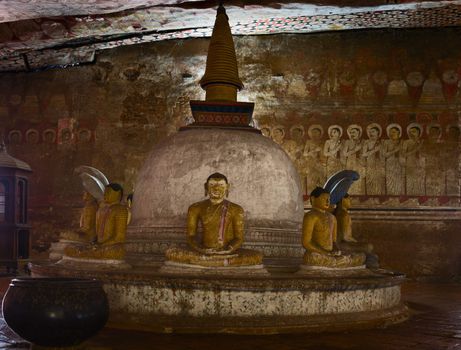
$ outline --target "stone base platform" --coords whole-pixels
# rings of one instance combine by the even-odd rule
[[[135,267],[154,267],[162,264],[165,259],[165,251],[170,248],[174,247],[187,248],[188,246],[186,239],[187,235],[187,231],[186,227],[164,227],[160,226],[152,227],[139,227],[132,224],[127,228],[126,255],[126,259],[129,264]],[[262,252],[266,260],[269,259],[276,261],[276,265],[280,265],[280,260],[293,259],[297,260],[303,256],[305,250],[299,243],[301,239],[300,224],[298,226],[284,229],[268,227],[254,226],[249,225],[245,232],[245,241],[242,248]],[[285,226],[289,227],[290,225],[284,223]]]
[[[191,265],[168,261],[165,261],[163,265],[160,267],[159,272],[163,274],[170,274],[183,275],[187,274],[195,276],[205,276],[203,275],[219,277],[240,276],[246,277],[258,275],[263,276],[270,276],[269,272],[265,269],[264,265],[254,265],[238,267],[205,267],[197,265]]]
[[[130,269],[131,265],[127,264],[124,260],[112,259],[98,259],[82,258],[70,257],[64,254],[61,259],[56,262],[56,264],[61,266],[65,266],[72,269],[73,268],[81,269],[84,268],[96,271],[107,269],[113,269],[117,270],[124,269]]]
[[[349,267],[344,267],[340,268],[336,267],[327,267],[311,265],[301,264],[297,273],[300,274],[311,274],[318,275],[320,272],[323,275],[332,274],[336,274],[340,276],[347,272],[356,271],[365,271],[366,274],[368,274],[372,271],[366,269],[366,265],[362,265]]]
[[[173,274],[151,269],[90,269],[87,264],[67,266],[63,264],[31,265],[33,276],[67,276],[101,279],[109,299],[111,312],[108,327],[169,333],[213,333],[266,334],[333,331],[386,326],[407,319],[407,310],[400,300],[400,286],[405,277],[385,270],[372,271],[364,269],[340,273],[336,272],[308,271],[304,274],[269,270],[269,275],[216,275],[182,273]]]
[[[64,252],[67,247],[82,247],[86,245],[88,243],[83,242],[67,240],[68,239],[61,239],[57,242],[55,242],[51,244],[50,250],[49,259],[53,261],[57,261],[61,259],[64,255],[65,254]]]

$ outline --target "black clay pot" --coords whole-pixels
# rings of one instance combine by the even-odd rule
[[[107,297],[100,281],[71,278],[31,278],[26,277],[13,279],[3,300],[3,317],[10,328],[27,341],[41,346],[58,347],[74,346],[94,335],[103,328],[108,319],[109,309]]]

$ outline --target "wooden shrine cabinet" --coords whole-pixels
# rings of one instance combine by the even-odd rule
[[[8,271],[13,270],[17,270],[19,259],[29,259],[30,241],[30,227],[28,224],[27,210],[28,204],[28,177],[32,171],[28,164],[9,155],[7,152],[4,144],[0,144],[0,266],[5,266]]]

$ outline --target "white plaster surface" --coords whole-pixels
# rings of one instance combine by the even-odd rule
[[[61,260],[58,261],[57,264],[75,263],[80,264],[86,264],[90,265],[94,269],[95,267],[108,266],[113,266],[119,268],[128,268],[132,267],[123,260],[117,259],[101,259],[81,258],[77,258],[64,255]]]
[[[329,272],[328,271],[334,272],[349,271],[362,270],[366,269],[366,265],[354,266],[350,267],[336,268],[320,266],[308,265],[304,264],[300,265],[300,271],[307,270],[305,271],[316,270]]]
[[[136,200],[134,202],[131,227],[167,226],[185,226],[187,210],[192,203],[205,199],[204,184],[208,176],[216,171],[227,176],[231,186],[229,200],[244,207],[247,224],[256,224],[261,227],[286,228],[302,223],[303,211],[302,191],[299,178],[294,166],[284,151],[271,140],[256,133],[246,131],[215,129],[198,129],[179,132],[156,146],[147,158],[139,173],[135,189]]]
[[[257,291],[221,290],[209,290],[197,288],[187,289],[176,288],[169,286],[158,288],[147,285],[137,285],[105,284],[105,290],[108,295],[112,312],[119,310],[127,313],[141,315],[149,314],[154,315],[208,317],[218,316],[223,317],[286,316],[302,316],[336,314],[380,310],[400,305],[400,286],[340,291],[290,290],[269,291],[262,289]]]

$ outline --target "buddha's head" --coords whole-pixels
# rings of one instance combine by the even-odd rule
[[[265,128],[261,128],[261,134],[266,137],[270,137],[271,132],[269,128],[267,127],[263,127]]]
[[[26,136],[26,140],[28,144],[37,144],[39,141],[39,134],[37,130],[32,129],[28,131],[27,130]]]
[[[391,127],[389,130],[389,138],[392,140],[396,140],[400,139],[401,135],[401,134],[400,130],[396,127]]]
[[[72,133],[70,129],[69,128],[65,128],[61,130],[61,140],[63,143],[67,143],[71,141],[72,137]]]
[[[301,125],[294,125],[294,126],[290,128],[290,133],[291,139],[298,143],[302,143],[304,138],[305,132],[305,130],[303,126]]]
[[[271,136],[274,142],[275,142],[278,144],[282,144],[285,136],[285,131],[283,127],[281,126],[276,126],[272,128]]]
[[[123,196],[123,189],[121,185],[117,183],[110,183],[105,187],[104,196],[104,202],[108,203],[109,204],[119,203],[121,200]]]
[[[325,189],[320,187],[316,187],[311,193],[310,195],[310,199],[312,207],[323,211],[329,210],[330,206],[330,193],[326,190]]]
[[[350,139],[353,140],[358,140],[360,135],[360,133],[359,129],[355,128],[352,128],[350,132]]]
[[[329,133],[330,139],[335,140],[339,140],[340,136],[341,136],[341,132],[339,128],[334,127],[334,128],[331,129]]]
[[[266,137],[271,137],[271,127],[267,125],[261,125],[260,128],[261,134]]]
[[[450,125],[447,129],[447,136],[449,141],[453,141],[457,142],[459,140],[460,134],[460,129],[458,126],[454,125]]]
[[[340,201],[337,206],[347,210],[348,209],[351,207],[351,199],[349,195],[347,193]]]
[[[43,132],[42,137],[45,143],[46,143],[50,144],[55,143],[56,135],[55,136],[55,131],[51,129],[48,129]]]
[[[355,141],[359,141],[362,135],[362,129],[359,125],[355,124],[351,124],[347,129],[347,133],[349,137],[350,140]]]
[[[315,124],[313,125],[311,125],[308,129],[308,135],[310,139],[316,142],[319,142],[321,139],[323,135],[323,129],[321,125]]]
[[[379,137],[380,132],[378,128],[376,127],[372,127],[368,129],[368,135],[369,139],[373,140],[377,140]]]
[[[211,200],[219,203],[228,195],[229,187],[230,187],[226,176],[222,174],[218,173],[213,173],[215,174],[210,175],[207,180],[205,184],[205,195],[209,196]]]
[[[416,140],[420,138],[421,132],[419,128],[415,127],[411,127],[409,130],[408,135],[410,139]]]
[[[321,134],[322,134],[320,129],[318,128],[313,128],[312,131],[311,135],[311,139],[317,141],[315,140],[320,140],[321,136]]]
[[[429,140],[433,141],[437,141],[440,139],[442,131],[440,126],[438,125],[430,125],[428,129],[428,136]]]
[[[85,202],[89,202],[96,201],[96,199],[90,192],[86,191],[84,191],[83,194],[83,201]]]

